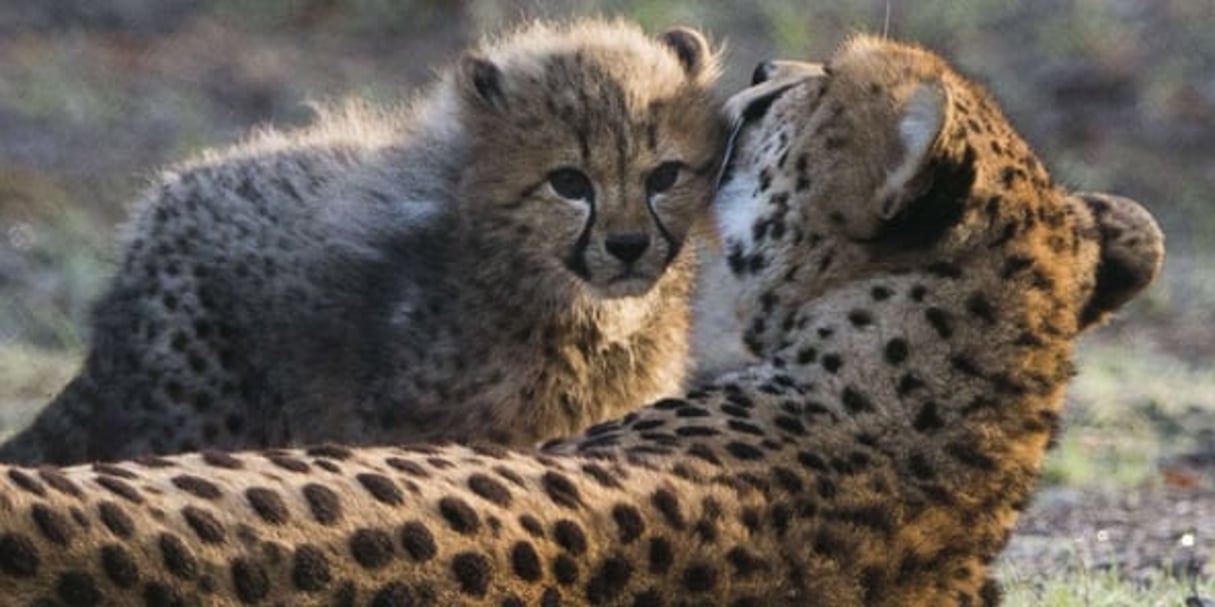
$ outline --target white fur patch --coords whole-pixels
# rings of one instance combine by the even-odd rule
[[[758,214],[759,200],[754,194],[759,185],[756,176],[736,174],[717,192],[713,206],[715,216],[720,234],[727,243],[736,244],[749,248],[752,244],[752,230]]]

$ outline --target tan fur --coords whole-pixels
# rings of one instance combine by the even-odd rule
[[[1162,259],[1161,234],[1145,211],[1130,201],[1099,205],[1057,189],[985,94],[934,57],[913,47],[863,38],[843,47],[824,76],[791,66],[779,79],[740,94],[730,107],[743,118],[723,191],[716,201],[748,315],[749,344],[766,361],[536,452],[448,446],[190,455],[111,467],[5,471],[0,487],[0,594],[20,600],[102,597],[123,604],[151,597],[209,603],[431,605],[980,605],[999,601],[986,572],[1031,494],[1050,435],[1055,431],[1082,313],[1095,301],[1102,316],[1149,283]],[[937,86],[945,120],[923,159],[907,154],[904,107],[921,85]],[[894,202],[873,197],[909,161],[917,167]],[[1100,267],[1115,258],[1127,271],[1121,281],[1100,280]]]
[[[683,387],[694,259],[688,241],[705,228],[711,181],[725,130],[710,89],[718,73],[714,52],[699,33],[679,29],[651,38],[629,23],[590,20],[561,25],[535,23],[469,53],[420,100],[404,110],[379,110],[357,103],[323,113],[315,127],[292,133],[266,131],[234,149],[210,152],[169,172],[147,195],[129,229],[123,264],[94,312],[92,345],[84,370],[25,432],[0,448],[0,460],[27,463],[64,463],[211,448],[236,449],[336,441],[359,444],[428,439],[486,439],[519,446],[574,432]],[[565,200],[553,188],[550,175],[561,168],[583,172],[595,189],[589,200]],[[617,235],[649,240],[635,261],[616,257],[608,243]],[[649,176],[665,163],[679,163],[675,181],[660,192],[648,189]]]

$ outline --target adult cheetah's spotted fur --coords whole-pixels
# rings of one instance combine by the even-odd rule
[[[1161,237],[1150,217],[1134,202],[1101,195],[1075,196],[1059,191],[985,94],[924,50],[861,37],[844,46],[825,71],[812,66],[774,65],[767,81],[737,96],[731,107],[743,119],[721,198],[732,263],[743,281],[750,345],[768,361],[535,452],[456,446],[350,449],[339,447],[232,454],[206,453],[64,469],[0,468],[0,596],[22,603],[113,604],[628,605],[974,605],[998,600],[986,572],[1034,485],[1049,437],[1056,428],[1074,336],[1146,285],[1161,263]]]

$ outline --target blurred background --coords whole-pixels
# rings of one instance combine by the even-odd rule
[[[1167,555],[1210,573],[1215,512],[1215,230],[1215,3],[1210,0],[915,0],[712,2],[640,0],[585,0],[557,3],[472,0],[0,0],[0,436],[22,425],[73,374],[88,335],[84,326],[89,303],[116,265],[116,232],[135,194],[160,167],[212,146],[233,142],[259,123],[287,127],[311,121],[308,103],[358,96],[390,102],[404,97],[481,35],[527,19],[593,14],[628,15],[653,31],[678,23],[701,27],[726,44],[724,94],[744,86],[756,61],[770,57],[824,58],[853,32],[887,33],[936,49],[991,90],[1061,183],[1077,188],[1112,191],[1142,201],[1166,227],[1169,254],[1164,277],[1153,290],[1083,346],[1068,413],[1069,427],[1046,472],[1051,491],[1038,501],[1045,527],[1062,525],[1079,504],[1099,503],[1098,494],[1120,512],[1147,512],[1144,500],[1165,499],[1164,507],[1188,504],[1178,524],[1148,535],[1185,553]],[[1143,540],[1129,531],[1099,541],[1091,516],[1074,534],[1093,533],[1084,566],[1127,562],[1119,546]]]

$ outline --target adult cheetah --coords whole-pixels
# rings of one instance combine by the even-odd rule
[[[863,36],[848,42],[825,67],[795,64],[761,66],[760,83],[728,104],[740,123],[719,199],[733,268],[744,284],[750,344],[766,361],[676,398],[659,402],[536,452],[465,446],[290,450],[229,454],[213,452],[89,467],[0,470],[0,595],[22,602],[147,604],[596,605],[979,605],[999,600],[986,572],[1033,489],[1050,435],[1056,430],[1075,337],[1147,285],[1162,263],[1162,237],[1148,213],[1129,200],[1103,195],[1073,195],[1059,189],[984,93],[926,50]]]
[[[390,443],[424,439],[485,439],[519,446],[572,433],[683,388],[694,250],[688,237],[710,226],[708,206],[726,126],[711,88],[719,71],[715,54],[701,33],[678,28],[653,38],[626,22],[590,20],[561,25],[536,24],[467,54],[416,106],[399,112],[334,111],[304,133],[269,134],[170,171],[147,195],[130,231],[123,264],[94,311],[91,349],[82,372],[26,431],[0,448],[0,462],[61,464],[204,448],[263,448],[323,442]]]

